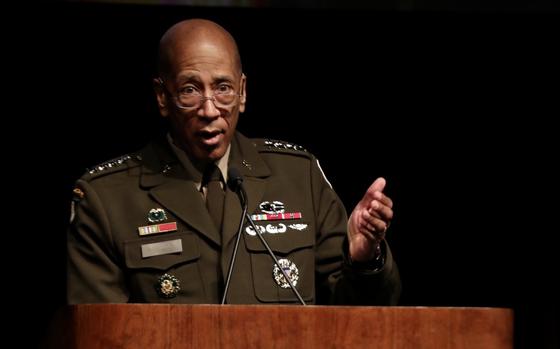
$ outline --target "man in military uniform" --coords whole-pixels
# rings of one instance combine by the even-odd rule
[[[385,234],[393,215],[392,202],[383,192],[385,181],[382,177],[374,181],[348,219],[343,205],[323,174],[315,157],[300,147],[286,142],[247,138],[235,130],[240,112],[244,111],[247,99],[246,84],[236,43],[229,33],[214,22],[198,19],[180,22],[169,29],[161,39],[159,51],[159,78],[153,80],[160,114],[170,122],[170,132],[165,139],[156,140],[138,152],[95,166],[77,181],[70,230],[68,236],[68,300],[69,304],[115,302],[207,303],[219,303],[223,295],[243,208],[238,196],[227,184],[229,170],[235,168],[240,173],[247,196],[248,211],[255,223],[255,228],[245,221],[229,288],[225,299],[226,303],[300,303],[290,286],[290,281],[307,304],[396,304],[400,293],[400,280],[397,268],[385,239]],[[259,238],[260,232],[281,264],[276,265]],[[217,175],[210,179],[210,171]]]

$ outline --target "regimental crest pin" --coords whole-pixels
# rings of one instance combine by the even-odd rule
[[[165,221],[167,218],[165,211],[161,208],[155,208],[150,210],[148,214],[148,221],[151,223],[156,223]]]
[[[299,271],[297,267],[294,263],[287,259],[279,259],[278,261],[283,270],[285,271],[293,285],[296,286],[299,279]],[[290,286],[283,274],[276,264],[274,264],[273,271],[273,275],[274,279],[278,285],[282,288],[290,288]]]
[[[166,273],[159,278],[156,283],[155,287],[159,295],[164,298],[173,298],[177,295],[180,290],[180,281],[174,276],[170,274]]]

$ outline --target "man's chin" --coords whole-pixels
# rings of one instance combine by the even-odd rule
[[[215,146],[206,146],[199,148],[196,155],[199,160],[214,161],[218,160],[223,157],[227,148],[223,144],[219,144]]]

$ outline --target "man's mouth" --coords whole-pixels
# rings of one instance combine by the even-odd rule
[[[223,130],[219,129],[214,129],[210,130],[200,130],[199,135],[203,143],[207,146],[214,146],[218,144],[223,138],[225,132]]]

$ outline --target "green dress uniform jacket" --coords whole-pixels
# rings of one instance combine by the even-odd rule
[[[72,219],[68,235],[68,266],[67,295],[69,304],[86,303],[220,303],[242,211],[237,194],[226,188],[223,229],[221,234],[212,221],[200,192],[196,190],[195,182],[200,182],[199,172],[180,163],[167,141],[155,141],[136,153],[104,163],[92,169],[77,181]],[[237,132],[232,142],[228,166],[235,167],[241,172],[248,197],[248,213],[263,214],[267,207],[283,206],[284,213],[301,213],[301,218],[255,221],[278,259],[286,259],[298,290],[308,304],[364,304],[386,305],[395,304],[400,294],[400,280],[398,270],[387,244],[383,243],[384,264],[375,270],[353,266],[347,256],[347,214],[342,203],[324,176],[315,157],[297,146],[284,142],[246,138]],[[298,303],[290,288],[275,280],[274,263],[259,239],[245,221],[227,300],[230,304],[277,303]],[[153,222],[147,221],[153,208],[159,212],[151,216]]]

